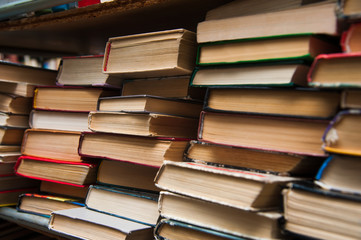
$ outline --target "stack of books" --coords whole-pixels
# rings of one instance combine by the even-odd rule
[[[21,155],[20,150],[24,132],[29,126],[29,114],[32,108],[33,92],[36,85],[55,85],[56,75],[56,71],[49,70],[38,68],[30,67],[18,64],[4,62],[0,62],[0,152],[0,206],[13,205],[17,203],[19,194],[29,191],[38,191],[39,187],[39,181],[29,179],[17,176],[16,177],[14,169],[17,159]]]

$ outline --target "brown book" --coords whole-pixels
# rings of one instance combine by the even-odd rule
[[[344,89],[343,91],[342,89],[341,102],[341,108],[345,109],[349,109],[353,108],[358,109],[356,108],[361,108],[361,91],[357,89]]]
[[[75,186],[47,181],[41,181],[40,187],[40,191],[44,193],[46,193],[54,195],[66,196],[70,197],[75,198],[85,199],[87,194],[88,188],[88,186],[79,186],[81,187]]]
[[[174,76],[187,75],[191,73],[195,65],[196,43],[196,34],[184,29],[175,29],[173,30],[163,31],[139,34],[110,38],[107,43],[104,57],[103,72],[112,75],[120,76],[123,78],[140,78]]]
[[[348,53],[353,53],[361,51],[361,24],[359,23],[354,23],[349,27],[345,33],[343,33],[341,40],[341,44],[343,52]]]
[[[0,93],[0,110],[1,112],[17,114],[29,114],[31,110],[32,106],[32,100],[34,100],[30,97],[25,97],[7,94]]]
[[[29,126],[29,115],[18,114],[14,114],[8,113],[0,112],[0,126],[7,127],[11,127],[28,128]]]
[[[23,136],[25,129],[26,128],[12,128],[4,127],[0,126],[0,144],[7,145],[20,145],[22,142]]]

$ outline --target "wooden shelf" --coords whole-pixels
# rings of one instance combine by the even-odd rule
[[[180,28],[185,28],[195,32],[198,22],[203,21],[206,13],[209,10],[230,1],[220,0],[194,1],[196,0],[119,0],[66,11],[16,20],[12,20],[0,22],[0,52],[29,54],[45,56],[85,55],[90,54],[103,54],[106,41],[110,37],[139,33]]]

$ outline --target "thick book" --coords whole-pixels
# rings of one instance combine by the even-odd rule
[[[158,167],[162,165],[163,160],[182,161],[184,152],[188,142],[191,139],[175,138],[153,137],[147,137],[130,135],[116,134],[103,133],[83,132],[81,138],[79,148],[79,154],[84,157],[97,158],[102,158],[128,162]]]
[[[361,196],[342,194],[338,192],[323,190],[312,185],[292,184],[289,189],[284,189],[284,206],[285,226],[285,230],[316,239],[328,239],[332,240],[345,239],[356,239],[360,236],[358,234],[359,226],[359,218],[358,218],[361,207]]]
[[[335,13],[335,8],[336,4],[333,2],[325,2],[327,3],[318,4],[280,11],[256,14],[248,16],[231,17],[231,18],[204,21],[199,23],[197,29],[197,42],[199,43],[238,39],[259,37],[276,35],[310,33],[338,35],[337,17]]]
[[[190,75],[185,76],[174,77],[152,78],[125,80],[123,84],[122,91],[122,96],[140,95],[149,95],[165,97],[184,99],[194,99],[203,101],[205,93],[205,89],[201,88],[189,87],[190,79]]]
[[[307,65],[293,62],[278,62],[276,63],[268,63],[245,65],[220,66],[198,67],[195,68],[192,76],[190,85],[198,87],[213,87],[220,86],[224,87],[241,86],[275,86],[279,87],[300,86],[307,86],[307,75],[309,68]]]
[[[0,81],[0,91],[1,93],[10,94],[23,97],[32,97],[34,96],[34,92],[35,88],[39,85],[29,84],[31,83],[15,82],[10,82]]]
[[[146,33],[110,38],[106,45],[103,67],[103,72],[112,75],[119,76],[123,78],[139,78],[177,76],[190,74],[194,68],[196,51],[196,33],[183,29],[174,29],[172,30]]]
[[[62,58],[58,71],[57,82],[58,85],[81,86],[88,86],[101,87],[105,86],[110,87],[120,88],[122,84],[122,79],[103,73],[102,68],[104,55],[87,55],[87,56],[65,57]]]
[[[77,199],[66,198],[58,196],[52,195],[46,195],[35,193],[26,193],[20,195],[19,198],[18,203],[16,207],[18,211],[42,216],[49,217],[53,211],[56,211],[66,209],[70,209],[79,207],[83,207],[85,205]]]
[[[26,156],[23,155],[19,158],[17,163],[15,169],[17,175],[29,178],[66,184],[77,186],[89,185],[96,182],[97,164],[93,163],[87,163],[67,162],[58,160]]]
[[[79,199],[85,199],[89,188],[89,186],[76,186],[65,184],[47,181],[41,181],[40,187],[40,191],[43,193],[50,195],[55,195],[74,198]]]
[[[344,53],[353,53],[360,52],[361,50],[361,23],[353,23],[342,35],[341,42],[340,42],[342,49]]]
[[[339,112],[332,121],[330,121],[329,125],[325,131],[322,139],[323,141],[323,149],[328,152],[334,153],[345,154],[350,155],[361,156],[361,145],[360,138],[361,134],[360,130],[361,116],[361,109],[350,109],[348,110],[344,110]]]
[[[0,126],[0,144],[7,145],[21,145],[24,133],[26,129],[27,128],[19,127],[12,127]]]
[[[182,222],[170,219],[162,218],[157,224],[154,231],[155,238],[161,240],[166,239],[179,240],[183,240],[185,236],[189,236],[193,240],[201,240],[205,239],[210,240],[245,240],[245,238],[225,233],[204,227],[200,227],[195,225]]]
[[[196,138],[198,122],[198,118],[184,117],[153,113],[135,113],[115,112],[98,111],[94,112],[89,112],[88,125],[89,130],[96,132],[101,132],[133,135],[142,136],[169,137],[186,138]]]
[[[316,58],[311,67],[308,75],[308,79],[309,85],[314,87],[341,88],[361,88],[361,81],[359,77],[361,73],[361,69],[359,67],[361,63],[361,53],[336,53],[334,54],[322,54],[317,57]]]
[[[112,89],[96,88],[90,87],[68,86],[59,86],[55,87],[39,87],[35,89],[33,108],[40,110],[54,110],[63,111],[84,112],[95,111],[97,108],[98,99],[103,96],[120,95],[118,91]]]
[[[166,114],[178,116],[189,117],[199,117],[201,111],[203,106],[203,102],[199,101],[184,99],[179,99],[148,95],[129,95],[127,96],[120,96],[100,98],[98,102],[98,111],[117,111],[133,113],[144,113],[146,112],[151,113]]]
[[[33,98],[29,97],[25,97],[9,94],[4,93],[0,93],[0,101],[1,105],[0,106],[0,110],[1,112],[17,114],[27,114],[31,111]]]
[[[24,134],[21,151],[22,154],[32,156],[54,159],[65,161],[74,162],[81,162],[82,160],[78,153],[78,149],[81,132],[75,132],[55,130],[37,129],[27,129]]]
[[[341,108],[344,109],[352,109],[352,108],[356,109],[360,109],[361,107],[361,90],[359,89],[347,89],[347,88],[342,90],[341,101]]]
[[[19,195],[30,192],[33,192],[38,191],[38,188],[19,188],[21,189],[17,189],[0,191],[0,207],[12,206],[16,206],[18,202]]]
[[[277,151],[270,151],[251,149],[211,143],[196,141],[190,141],[185,153],[185,160],[194,162],[217,166],[221,166],[258,172],[266,173],[270,173],[283,176],[291,176],[314,177],[325,159],[324,157],[313,157],[302,155],[286,153],[282,153]]]
[[[0,150],[0,164],[3,163],[5,163],[16,162],[19,156],[20,158],[21,154],[20,150],[18,151],[16,151],[12,152],[14,151],[2,152]]]
[[[122,187],[130,189],[134,189],[142,191],[154,192],[158,192],[161,190],[154,185],[154,179],[159,169],[158,167],[154,167],[150,166],[131,163],[118,161],[108,160],[102,160],[99,167],[97,175],[97,183],[103,185],[107,185],[111,186]]]
[[[7,127],[14,127],[25,128],[29,128],[29,115],[25,114],[16,114],[0,112],[0,126]]]
[[[204,109],[208,111],[216,111],[239,112],[253,114],[257,114],[313,118],[333,118],[336,113],[338,112],[341,100],[341,94],[339,91],[325,90],[324,91],[306,88],[293,89],[265,88],[209,88],[207,92]]]
[[[328,53],[340,52],[340,50],[338,38],[333,38],[322,35],[306,34],[295,34],[291,35],[273,36],[245,39],[241,39],[226,41],[213,42],[200,44],[198,48],[196,63],[201,66],[228,64],[250,63],[274,61],[297,60],[301,59],[310,62],[318,55]]]
[[[154,181],[156,186],[163,190],[172,192],[236,208],[243,209],[247,211],[274,210],[281,210],[282,203],[281,190],[286,184],[292,181],[297,181],[297,179],[292,177],[280,176],[269,174],[265,174],[229,168],[225,168],[190,162],[178,162],[164,161]],[[207,182],[212,184],[205,184]]]
[[[172,219],[202,227],[241,237],[257,238],[262,239],[282,239],[282,236],[279,222],[281,218],[281,214],[276,212],[252,212],[241,209],[210,202],[172,193],[168,192],[161,192],[160,194],[159,205],[160,215],[164,218]]]
[[[1,176],[0,179],[0,190],[1,192],[10,190],[21,189],[39,189],[40,183],[40,182],[36,180],[18,176],[17,176],[13,174],[10,176]]]
[[[9,176],[11,176],[15,174],[14,168],[16,163],[16,161],[0,161],[0,177]]]
[[[159,194],[136,190],[132,190],[124,188],[98,185],[91,185],[85,201],[86,207],[93,210],[112,215],[151,226],[155,226],[159,217],[158,206],[158,202]]]
[[[337,155],[333,154],[326,160],[320,168],[315,178],[315,183],[324,189],[338,191],[346,193],[357,194],[361,195],[361,188],[359,183],[361,180],[360,172],[361,170],[361,157],[342,155]]]
[[[136,239],[153,240],[153,228],[149,226],[102,213],[97,212],[84,207],[82,208],[76,208],[56,211],[51,214],[49,225],[50,230],[68,235],[72,237],[83,239],[98,239],[102,238],[109,239],[136,240]]]
[[[88,130],[88,112],[68,112],[62,111],[40,110],[31,110],[29,117],[29,124],[31,128],[38,129],[43,129],[65,131],[79,131],[79,132]]]
[[[228,113],[203,112],[201,117],[198,135],[198,140],[208,142],[233,146],[274,151],[304,155],[323,157],[327,155],[322,148],[322,137],[329,123],[329,120],[282,117],[268,116]]]
[[[361,16],[361,5],[359,1],[357,0],[339,0],[337,6],[336,12],[338,17],[342,20],[348,22],[359,22],[359,20]]]

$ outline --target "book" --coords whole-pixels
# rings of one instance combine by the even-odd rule
[[[153,228],[149,226],[127,220],[90,210],[84,207],[82,208],[76,208],[56,211],[51,214],[49,225],[49,229],[53,231],[65,234],[69,236],[84,239],[96,239],[103,238],[114,239],[131,240],[142,239],[147,240],[153,239]]]
[[[224,233],[207,228],[197,226],[170,219],[162,218],[157,224],[155,228],[154,233],[156,239],[164,239],[183,240],[185,235],[195,240],[200,240],[204,239],[211,240],[224,240],[228,239],[237,240],[244,240],[244,238]]]
[[[8,94],[0,93],[0,110],[1,112],[17,114],[27,114],[31,111],[32,105],[32,98],[28,97],[24,97]]]
[[[359,129],[359,125],[361,117],[361,109],[351,109],[349,110],[344,110],[339,112],[332,121],[330,121],[329,125],[325,131],[322,139],[323,141],[323,149],[328,152],[344,154],[351,155],[361,156],[359,136],[360,136]]]
[[[321,4],[308,5],[293,9],[256,14],[248,16],[241,16],[215,20],[208,20],[198,23],[197,30],[197,42],[200,43],[249,38],[262,37],[277,35],[308,33],[338,35],[337,17],[335,13],[335,8],[336,4],[332,2],[319,3]]]
[[[88,131],[88,112],[71,112],[57,111],[45,110],[47,111],[39,110],[31,110],[29,117],[29,124],[31,128],[38,129],[58,130],[69,131]]]
[[[29,126],[29,115],[14,114],[8,113],[0,112],[0,126],[7,127],[11,127],[28,128]]]
[[[359,172],[361,167],[360,157],[333,154],[327,159],[319,170],[318,174],[315,178],[315,183],[323,189],[339,191],[345,193],[357,194],[361,194],[361,189],[359,185],[360,176]]]
[[[23,189],[31,189],[32,191],[36,191],[35,189],[39,190],[40,183],[39,181],[32,179],[24,178],[26,177],[17,176],[13,174],[14,175],[8,176],[1,176],[0,179],[0,192],[3,193],[6,191],[18,190]]]
[[[281,210],[282,203],[281,190],[286,184],[292,181],[297,181],[296,178],[251,172],[229,168],[225,168],[190,162],[178,162],[164,161],[154,181],[156,186],[163,190],[188,196],[203,200],[249,211],[272,210]]]
[[[16,82],[26,83],[34,85],[55,85],[56,79],[57,71],[47,69],[28,66],[20,64],[1,61],[0,64],[0,78],[2,82],[9,82],[18,83]]]
[[[201,227],[203,227],[229,234],[241,237],[257,238],[264,239],[277,239],[281,238],[279,222],[281,215],[276,212],[252,212],[241,209],[197,199],[164,191],[160,193],[159,204],[160,215],[164,218],[174,219],[183,222]]]
[[[85,206],[77,199],[73,199],[61,197],[59,196],[30,193],[20,194],[17,206],[17,210],[21,212],[29,213],[42,216],[49,217],[53,211],[56,211],[66,209],[70,209]]]
[[[27,129],[24,134],[22,146],[21,153],[25,155],[40,157],[54,159],[65,161],[77,162],[81,162],[82,160],[78,153],[78,149],[81,132],[75,132],[54,130],[34,129]]]
[[[45,193],[43,194],[48,194],[60,196],[69,197],[79,199],[85,199],[88,191],[89,186],[75,186],[64,184],[54,182],[46,181],[41,181],[40,186],[40,192]]]
[[[161,167],[163,160],[182,161],[184,151],[189,140],[190,139],[155,137],[147,137],[130,135],[116,134],[83,132],[80,140],[79,151],[80,156],[91,158],[103,158],[111,160],[115,160],[128,162],[157,167]]]
[[[199,101],[180,99],[168,98],[156,96],[146,95],[132,95],[130,96],[121,96],[100,98],[98,104],[98,111],[118,111],[134,113],[142,113],[147,112],[160,113],[179,116],[190,117],[199,117],[201,111],[203,106],[203,103]]]
[[[89,209],[112,215],[151,226],[155,226],[159,217],[158,206],[158,194],[142,191],[138,191],[116,187],[110,187],[98,185],[91,185],[85,201],[86,207]]]
[[[113,112],[105,112],[97,111],[89,113],[88,127],[91,131],[98,132],[116,133],[143,136],[173,137],[182,138],[196,138],[198,123],[198,118],[181,117],[177,116],[153,113],[135,113]]]
[[[284,203],[285,229],[288,231],[313,238],[334,240],[339,239],[357,239],[359,226],[358,217],[358,213],[360,210],[360,196],[341,194],[336,192],[323,190],[311,185],[292,184],[289,189],[284,189]]]
[[[11,176],[15,174],[14,168],[15,166],[16,160],[15,162],[11,161],[5,162],[4,161],[0,161],[0,177],[7,176]]]
[[[19,158],[17,163],[15,169],[17,175],[39,180],[49,181],[77,186],[88,185],[95,183],[96,179],[97,169],[97,165],[94,163],[86,163],[68,162],[50,159],[27,156],[24,155]]]
[[[355,24],[351,24],[349,28],[342,34],[342,38],[341,39],[340,44],[344,53],[351,53],[360,52],[361,50],[360,38],[361,36],[361,24],[359,23],[353,23]]]
[[[321,166],[325,159],[324,157],[312,157],[304,155],[300,155],[287,153],[283,153],[275,151],[270,151],[251,149],[211,143],[196,141],[192,140],[189,144],[185,152],[185,159],[188,161],[207,164],[216,166],[247,170],[266,173],[270,173],[283,176],[291,176],[314,177]]]
[[[339,45],[338,38],[332,38],[324,35],[306,34],[295,34],[291,35],[273,36],[264,37],[241,39],[228,41],[224,41],[205,43],[199,45],[197,55],[197,59],[196,63],[201,66],[228,64],[236,64],[243,63],[276,61],[289,60],[296,60],[301,59],[307,61],[312,61],[317,55],[321,54],[337,52],[341,52]]]
[[[104,185],[123,187],[131,189],[142,190],[153,192],[158,192],[161,190],[154,185],[154,179],[159,169],[158,167],[154,167],[150,166],[137,164],[126,162],[107,160],[102,160],[99,166],[97,177],[97,183]]]
[[[36,188],[19,188],[21,189],[16,189],[0,191],[0,207],[15,206],[16,206],[18,201],[19,195],[23,194],[24,193],[33,192],[39,190]]]
[[[102,88],[81,87],[73,86],[67,87],[39,87],[35,89],[33,108],[40,110],[54,110],[65,111],[84,112],[95,111],[97,108],[97,104],[99,97],[104,96],[118,95],[117,91],[113,90],[106,90]]]
[[[25,128],[0,126],[0,144],[7,145],[20,145],[22,141]]]
[[[21,155],[20,149],[19,147],[19,151],[0,151],[0,164],[3,163],[8,163],[12,162],[12,163],[17,161],[18,157],[22,156]]]
[[[190,75],[188,76],[169,77],[157,78],[136,79],[130,80],[125,80],[123,84],[122,91],[122,96],[138,95],[151,95],[155,96],[175,98],[186,99],[194,99],[203,101],[205,93],[205,89],[201,88],[195,88],[189,86],[190,80]]]
[[[172,30],[162,31],[138,34],[124,36],[111,38],[107,42],[105,51],[103,67],[103,72],[112,75],[119,76],[123,78],[140,78],[176,76],[191,74],[195,64],[196,44],[196,37],[195,33],[184,29],[174,29]]]
[[[275,115],[311,118],[333,118],[334,116],[339,110],[341,99],[341,95],[339,91],[322,91],[308,88],[296,89],[262,88],[209,88],[206,97],[204,109],[208,111],[216,111],[239,112],[253,114]]]
[[[324,54],[317,56],[310,69],[308,77],[308,81],[310,86],[316,87],[339,88],[354,87],[359,88],[361,85],[361,81],[359,80],[359,76],[361,71],[358,67],[361,61],[361,54],[357,53],[351,54],[343,53],[336,54]]]
[[[57,77],[57,84],[61,85],[78,86],[91,86],[100,87],[104,86],[121,88],[122,83],[122,79],[102,73],[103,55],[86,55],[88,56],[63,57],[60,64]]]
[[[360,108],[361,108],[361,92],[357,89],[344,89],[342,90],[341,101],[341,106],[339,106],[343,109]]]
[[[247,148],[268,150],[312,156],[318,156],[323,157],[327,155],[322,148],[322,137],[329,123],[327,120],[311,119],[303,119],[283,117],[261,116],[242,114],[203,112],[201,118],[198,136],[198,140],[208,142]]]
[[[290,62],[285,63],[274,63],[247,65],[200,67],[195,68],[191,81],[191,86],[203,87],[222,86],[300,86],[307,86],[307,75],[309,68],[307,65]]]
[[[21,148],[21,146],[19,145],[1,145],[0,143],[0,153],[9,152],[20,152]]]
[[[336,11],[338,17],[349,22],[356,22],[360,19],[361,13],[361,5],[359,1],[355,0],[339,0],[338,3]]]
[[[34,91],[37,86],[33,84],[20,82],[8,82],[0,81],[0,92],[2,93],[9,94],[17,96],[26,97],[33,97],[34,95]]]

